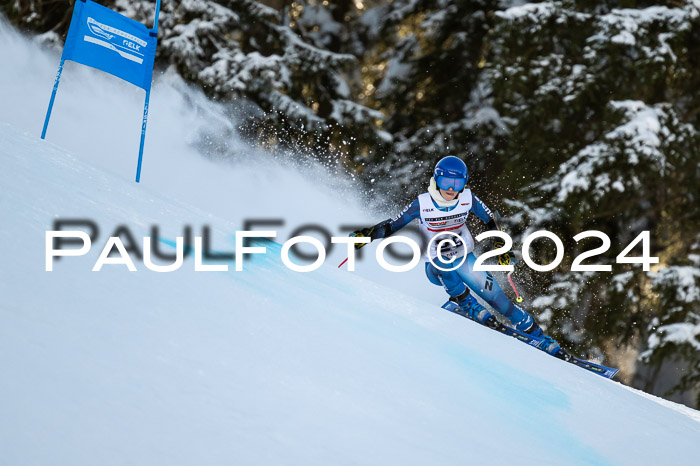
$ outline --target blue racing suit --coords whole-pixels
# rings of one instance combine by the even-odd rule
[[[481,298],[495,310],[505,316],[515,325],[528,319],[529,314],[509,300],[490,272],[474,271],[473,268],[476,258],[473,252],[468,252],[467,257],[458,269],[449,271],[443,271],[435,267],[434,263],[445,269],[449,268],[450,264],[442,261],[439,257],[425,262],[425,273],[432,284],[443,286],[448,294],[452,297],[457,297],[466,292],[467,287]],[[414,220],[420,219],[421,203],[416,199],[410,204],[396,217],[377,225],[376,232],[372,235],[374,239],[387,237],[393,234]],[[491,211],[476,195],[472,194],[471,206],[469,212],[474,214],[490,227],[495,229],[496,224]],[[457,204],[451,207],[441,207],[431,199],[436,211],[447,213],[456,208]]]

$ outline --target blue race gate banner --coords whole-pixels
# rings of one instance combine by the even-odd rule
[[[105,71],[146,90],[150,90],[157,42],[156,34],[141,23],[126,17],[108,8],[89,0],[83,1],[79,0],[75,2],[73,15],[64,48],[62,58]]]
[[[161,0],[156,0],[155,16],[153,29],[149,29],[139,22],[126,17],[108,8],[89,0],[76,0],[74,10],[46,115],[41,137],[45,138],[65,61],[69,60],[107,72],[146,90],[140,146],[136,174],[136,183],[140,181],[148,114],[151,85],[157,41],[157,31]]]

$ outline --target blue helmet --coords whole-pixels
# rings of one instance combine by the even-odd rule
[[[468,178],[468,172],[466,164],[462,160],[455,156],[447,156],[440,160],[435,167],[433,175],[438,187],[446,191],[451,188],[455,191],[461,191],[465,188]]]

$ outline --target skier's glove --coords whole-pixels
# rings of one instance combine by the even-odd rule
[[[499,265],[510,265],[515,259],[514,255],[512,250],[498,256],[499,261]],[[505,243],[500,239],[496,239],[493,244],[495,250],[496,249],[503,247]]]
[[[498,211],[494,211],[493,216],[486,226],[489,230],[505,231],[505,228],[499,226],[501,217]],[[512,250],[498,256],[499,260],[499,265],[509,265],[515,261],[515,257]],[[505,243],[500,239],[495,239],[493,243],[493,248],[496,249],[503,247]]]
[[[368,228],[364,228],[353,232],[348,236],[355,237],[368,237],[372,240],[383,238],[389,236],[390,230],[389,223],[390,219]],[[355,249],[359,249],[369,243],[355,243]]]
[[[373,228],[363,228],[363,229],[352,232],[349,236],[354,237],[370,237],[371,239],[371,235]],[[367,244],[370,244],[368,243],[355,243],[354,246],[356,250],[361,248]]]

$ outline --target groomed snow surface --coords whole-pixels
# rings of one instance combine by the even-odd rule
[[[364,211],[352,193],[352,182],[324,180],[321,168],[291,169],[240,145],[247,155],[231,166],[205,160],[189,144],[196,129],[217,124],[217,105],[201,103],[209,112],[188,114],[185,104],[202,96],[173,84],[171,76],[156,80],[142,184],[133,183],[142,93],[97,72],[67,66],[46,142],[38,138],[58,58],[32,45],[0,22],[0,326],[0,465],[247,464],[657,464],[692,465],[700,456],[700,413],[642,393],[567,364],[440,309],[444,292],[425,281],[419,268],[406,274],[383,273],[368,260],[360,262],[356,273],[335,269],[343,254],[337,249],[322,269],[306,274],[291,272],[280,263],[278,243],[267,243],[268,253],[247,261],[244,271],[195,273],[192,257],[175,273],[155,273],[136,260],[137,273],[115,264],[90,272],[108,236],[119,225],[126,225],[139,241],[159,224],[163,249],[189,223],[199,235],[202,225],[211,225],[216,250],[233,251],[233,235],[245,219],[283,215],[289,228],[311,221],[333,226],[355,222],[368,224],[383,217]],[[88,218],[100,225],[100,234],[88,256],[57,260],[53,273],[44,271],[45,233],[57,218]]]

